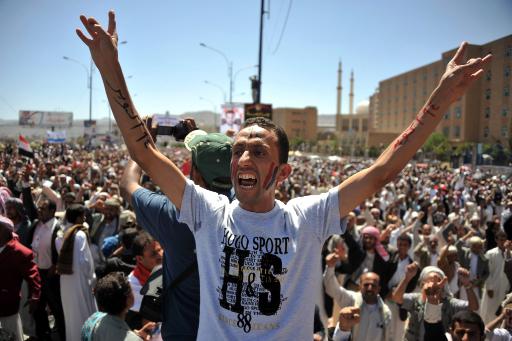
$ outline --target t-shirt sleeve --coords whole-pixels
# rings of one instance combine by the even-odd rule
[[[190,230],[194,233],[198,232],[203,224],[204,223],[210,226],[219,226],[218,221],[223,218],[222,211],[229,204],[229,200],[227,197],[205,189],[199,186],[194,184],[191,180],[187,179],[181,206],[181,210],[177,214],[179,222],[184,223],[189,226]]]
[[[163,232],[161,227],[169,227],[170,216],[167,214],[170,208],[169,206],[173,206],[169,199],[163,195],[155,193],[144,188],[138,188],[132,195],[132,203],[136,216],[138,224],[148,231],[152,236],[158,240],[163,240]]]
[[[339,192],[337,186],[325,193],[318,195],[312,195],[293,199],[287,204],[296,212],[300,219],[302,219],[306,222],[305,226],[312,229],[315,234],[319,237],[322,242],[330,236],[334,234],[344,234],[346,227],[346,219],[340,219],[339,202],[338,196]]]

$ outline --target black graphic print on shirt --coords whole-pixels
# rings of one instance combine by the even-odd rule
[[[222,250],[219,262],[221,270],[221,287],[217,288],[220,306],[237,314],[237,320],[233,321],[224,316],[218,316],[222,321],[242,329],[247,333],[255,329],[276,329],[277,325],[260,324],[255,322],[258,316],[269,316],[277,314],[281,307],[282,302],[286,300],[281,293],[281,284],[283,276],[287,274],[287,270],[283,265],[281,256],[288,254],[290,237],[274,237],[270,238],[258,237],[250,238],[244,235],[237,235],[224,228],[224,234],[221,244]]]

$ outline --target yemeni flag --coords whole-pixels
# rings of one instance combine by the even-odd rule
[[[18,152],[21,156],[22,155],[32,158],[34,157],[34,154],[32,149],[29,143],[25,138],[24,136],[20,134],[19,136],[18,143]]]

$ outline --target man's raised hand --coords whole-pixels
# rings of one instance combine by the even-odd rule
[[[441,78],[439,87],[445,100],[450,104],[456,101],[459,97],[463,96],[468,87],[484,73],[484,69],[490,62],[493,56],[489,54],[482,58],[472,58],[464,62],[464,58],[468,43],[467,42],[463,42],[453,57],[447,65],[445,72]]]
[[[343,331],[350,331],[354,326],[360,322],[360,308],[356,307],[345,307],[340,310],[339,319],[339,328]]]
[[[334,267],[336,264],[339,258],[339,256],[337,252],[335,251],[327,255],[325,259],[327,267]]]
[[[96,19],[92,17],[87,17],[83,15],[79,16],[81,21],[91,38],[89,38],[77,27],[76,32],[79,37],[89,48],[93,59],[97,67],[99,68],[117,59],[117,52],[118,36],[116,31],[115,12],[111,10],[108,15],[109,19],[108,28],[106,32]]]
[[[418,263],[414,262],[406,266],[406,275],[405,273],[406,280],[410,281],[417,273],[419,269]]]

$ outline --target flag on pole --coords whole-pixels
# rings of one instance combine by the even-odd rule
[[[32,158],[34,157],[34,154],[32,149],[29,143],[25,138],[24,136],[20,134],[19,136],[18,143],[18,152],[21,156],[22,155]]]

